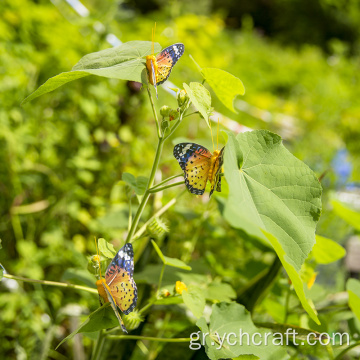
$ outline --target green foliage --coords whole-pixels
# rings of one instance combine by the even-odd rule
[[[110,259],[112,259],[116,254],[116,252],[113,245],[102,238],[99,238],[98,241],[98,247],[101,254]]]
[[[201,83],[192,82],[189,86],[184,83],[183,86],[191,101],[206,121],[209,127],[209,116],[211,112],[211,97],[209,92]]]
[[[148,178],[141,176],[135,178],[135,176],[129,173],[123,173],[122,176],[122,180],[134,191],[136,195],[143,195],[145,191],[148,182]]]
[[[182,297],[185,305],[186,305],[196,318],[200,318],[203,314],[204,309],[206,304],[205,297],[203,293],[202,289],[199,288],[195,286],[191,286],[182,292]]]
[[[62,73],[49,79],[34,92],[25,99],[22,104],[24,104],[69,82],[90,75],[95,75],[110,78],[134,81],[146,83],[146,73],[144,75],[145,57],[151,54],[151,42],[141,41],[132,41],[112,48],[89,54],[80,59],[70,72]],[[159,52],[161,48],[159,44],[155,42],[154,46],[155,52]]]
[[[237,95],[245,95],[245,87],[240,79],[225,71],[220,69],[212,68],[201,68],[201,73],[206,81],[219,99],[227,108],[233,112],[237,112],[233,105],[235,99]]]
[[[348,302],[351,309],[359,321],[360,319],[360,283],[358,280],[354,279],[349,279],[347,282],[346,287],[347,293],[348,291],[349,298]]]
[[[285,351],[281,347],[274,345],[273,340],[275,340],[275,344],[280,343],[272,336],[268,337],[267,347],[257,346],[248,341],[245,335],[241,344],[239,340],[232,346],[225,344],[220,349],[220,340],[231,333],[236,334],[237,340],[240,337],[239,332],[241,328],[242,333],[248,333],[251,339],[254,333],[258,333],[263,337],[265,331],[258,328],[254,325],[249,314],[243,306],[233,303],[220,303],[212,306],[212,312],[209,327],[203,317],[196,322],[203,334],[207,333],[205,348],[207,354],[211,360],[227,358],[234,358],[240,355],[247,355],[252,354],[263,360],[275,358],[280,359],[287,359],[289,358]],[[234,338],[229,341],[233,342]]]
[[[330,239],[323,237],[319,235],[316,235],[316,242],[312,250],[312,254],[315,260],[319,264],[328,264],[332,262],[336,261],[342,258],[346,255],[346,250],[336,242]]]

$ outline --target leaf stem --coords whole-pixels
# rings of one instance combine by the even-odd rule
[[[144,209],[151,194],[149,190],[153,185],[156,171],[159,163],[165,139],[163,138],[159,138],[157,147],[154,161],[149,179],[146,190],[143,196],[142,200],[136,213],[127,236],[126,243],[130,242],[132,239],[140,219]]]
[[[185,183],[183,179],[182,181],[177,182],[167,185],[160,187],[154,187],[148,190],[150,194],[151,193],[156,193],[164,190],[169,188],[181,185]]]
[[[157,292],[157,297],[159,294],[159,293],[163,277],[165,269],[165,266],[167,265],[163,264],[160,275],[159,280]]]
[[[149,337],[137,335],[107,335],[106,337],[111,340],[125,339],[128,340],[145,340],[161,342],[166,342],[175,343],[188,342],[192,340],[189,338],[165,338]]]
[[[100,329],[93,353],[91,360],[99,360],[101,357],[102,351],[106,337],[105,336],[105,331],[102,329],[101,331]]]
[[[3,277],[10,279],[33,283],[39,283],[45,285],[61,287],[73,288],[74,289],[87,291],[93,293],[98,294],[98,293],[97,289],[78,285],[65,283],[51,281],[31,279],[13,275],[8,274],[4,274]]]
[[[166,183],[178,177],[183,176],[183,173],[179,173],[181,174],[174,175],[168,178],[153,186],[152,189],[153,189]]]
[[[155,107],[151,92],[150,88],[148,85],[147,90],[150,101],[154,116],[157,129],[158,138],[161,139],[162,137],[162,135],[160,126],[159,122],[155,108]]]

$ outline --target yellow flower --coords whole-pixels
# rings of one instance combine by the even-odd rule
[[[175,287],[175,289],[176,293],[181,294],[185,290],[187,290],[187,286],[185,285],[186,284],[180,281],[177,281]]]

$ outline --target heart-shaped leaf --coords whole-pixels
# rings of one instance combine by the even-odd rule
[[[265,242],[270,242],[280,259],[294,285],[296,291],[302,304],[314,321],[318,322],[317,316],[305,297],[303,286],[299,273],[301,267],[315,243],[315,228],[321,212],[321,185],[312,170],[305,164],[292,155],[282,144],[281,138],[277,135],[265,130],[260,130],[240,134],[236,137],[230,132],[226,147],[224,165],[226,179],[229,185],[229,194],[224,213],[225,219],[234,227],[243,229],[249,234],[257,237]],[[243,161],[239,161],[239,148],[241,149]]]
[[[88,54],[81,58],[79,62],[75,65],[71,71],[59,74],[49,79],[21,103],[24,104],[44,94],[52,91],[68,82],[90,75],[94,75],[111,78],[141,82],[145,83],[146,79],[145,56],[150,55],[152,51],[152,42],[148,41],[131,41],[115,47]],[[160,44],[154,43],[154,51],[158,53],[161,49]]]

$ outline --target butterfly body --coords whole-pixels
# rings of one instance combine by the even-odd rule
[[[134,255],[132,246],[129,242],[121,248],[112,260],[105,273],[105,279],[101,278],[96,283],[100,297],[106,302],[110,302],[111,305],[115,313],[124,332],[127,332],[122,320],[118,312],[117,307],[126,315],[133,311],[137,302],[137,289],[136,284],[133,278],[134,266]]]
[[[177,43],[168,47],[163,50],[156,56],[154,54],[146,56],[146,65],[149,76],[149,82],[154,86],[157,94],[157,86],[163,83],[167,80],[170,75],[172,69],[184,52],[184,45],[181,43]]]
[[[174,156],[177,160],[184,173],[185,183],[190,192],[197,195],[203,195],[208,180],[211,184],[210,197],[215,190],[221,192],[221,180],[220,175],[223,162],[224,147],[220,150],[215,150],[213,154],[203,146],[193,143],[179,143],[174,148]]]

